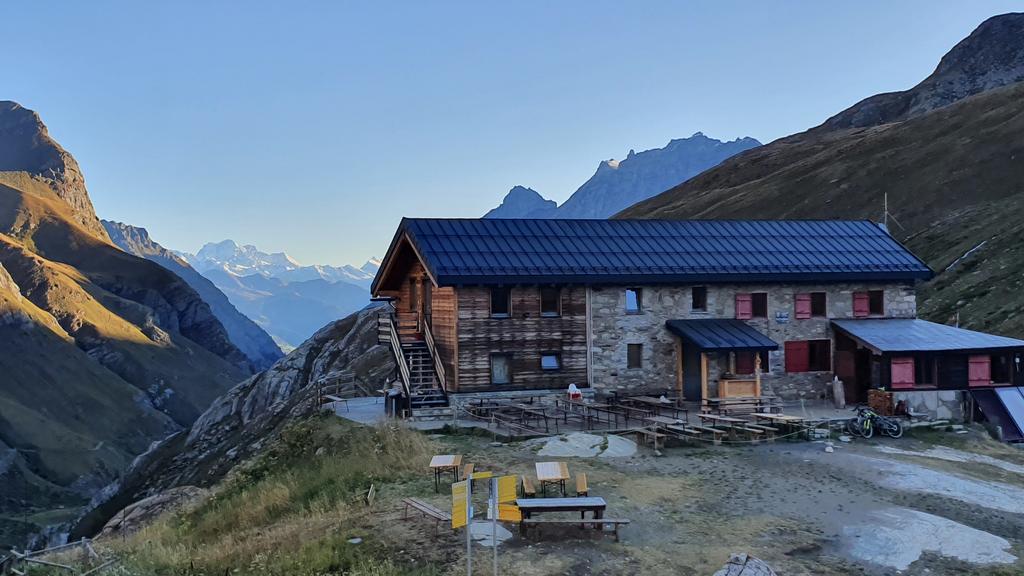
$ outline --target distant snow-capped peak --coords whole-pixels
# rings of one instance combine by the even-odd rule
[[[350,265],[338,266],[322,265],[304,265],[284,252],[266,253],[251,245],[241,245],[230,239],[214,243],[207,243],[195,254],[178,252],[192,267],[201,272],[216,269],[238,276],[248,276],[257,274],[270,278],[276,278],[286,282],[297,282],[320,279],[330,282],[343,282],[360,285],[368,285],[372,280],[380,263],[374,257],[360,268]],[[370,266],[375,261],[377,266]]]

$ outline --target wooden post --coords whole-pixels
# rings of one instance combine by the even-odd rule
[[[701,399],[703,407],[707,407],[708,403],[708,361],[706,352],[701,352],[700,357],[701,367],[700,365],[701,373],[701,393],[702,397]]]
[[[759,352],[755,352],[755,396],[760,397],[761,395],[761,357]]]
[[[685,368],[684,363],[684,355],[681,339],[676,337],[675,349],[676,351],[676,356],[678,360],[676,364],[676,381],[677,403],[685,399],[684,390],[684,372]]]

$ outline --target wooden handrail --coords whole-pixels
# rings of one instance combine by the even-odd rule
[[[401,346],[397,328],[394,317],[389,314],[387,322],[389,333],[389,341],[398,366],[403,388],[407,398],[411,398],[411,380],[409,368]]]
[[[423,332],[426,345],[433,361],[436,374],[440,387],[443,391],[447,392],[446,376],[443,363],[437,351],[435,341],[431,331],[430,322],[423,322]]]

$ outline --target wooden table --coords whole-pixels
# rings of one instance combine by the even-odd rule
[[[535,465],[537,477],[542,489],[542,494],[546,494],[546,488],[548,484],[558,485],[562,496],[565,496],[565,481],[569,479],[569,474],[567,464],[563,462],[539,462]]]
[[[746,420],[732,417],[710,414],[699,414],[698,417],[703,421],[710,421],[715,424],[725,424],[728,426],[737,425],[741,425],[747,422]]]
[[[522,519],[528,519],[533,515],[548,512],[580,512],[581,519],[585,518],[586,512],[591,512],[595,520],[603,518],[606,507],[606,501],[600,497],[584,497],[566,498],[522,498],[515,501],[522,514]],[[596,528],[601,529],[601,524],[595,523]],[[525,529],[521,524],[521,530]]]
[[[462,455],[434,455],[431,460],[429,466],[434,471],[435,487],[435,492],[439,492],[440,479],[443,473],[451,470],[453,477],[453,483],[458,482],[459,470],[462,460]]]
[[[668,417],[662,416],[652,416],[645,419],[644,422],[648,423],[652,423],[656,425],[666,426],[671,425],[686,424],[686,420],[682,419]]]
[[[626,399],[626,400],[641,404],[648,408],[652,409],[656,415],[660,416],[663,409],[669,411],[678,419],[679,413],[682,412],[684,420],[688,412],[686,408],[678,406],[669,402],[664,402],[657,398],[646,396],[639,396]]]

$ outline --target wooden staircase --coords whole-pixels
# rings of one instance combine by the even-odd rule
[[[443,370],[427,325],[420,326],[419,315],[386,311],[378,315],[378,339],[380,343],[389,345],[395,358],[404,393],[409,398],[409,406],[414,415],[417,409],[430,409],[447,407],[449,403],[445,389],[445,382]]]

